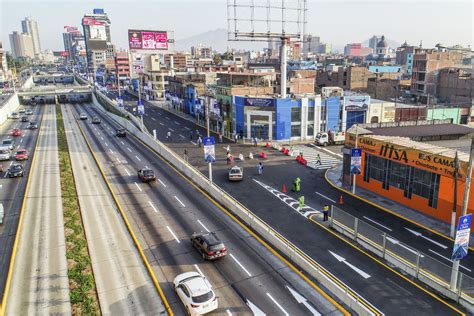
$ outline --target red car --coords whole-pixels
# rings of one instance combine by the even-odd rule
[[[12,136],[22,136],[22,131],[20,129],[16,128],[14,128],[11,133]]]
[[[18,160],[27,160],[29,157],[29,155],[26,149],[20,149],[16,151],[15,155],[15,159]]]

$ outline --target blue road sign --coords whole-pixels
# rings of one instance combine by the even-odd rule
[[[203,143],[204,147],[204,160],[209,163],[214,163],[216,159],[215,158],[215,142],[214,137],[204,137]]]
[[[453,246],[452,260],[460,260],[465,257],[468,253],[468,248],[470,235],[472,216],[472,214],[468,214],[460,217],[458,223],[454,247]]]
[[[353,148],[351,152],[351,162],[350,173],[353,174],[360,174],[361,172],[361,163],[362,149],[358,148]]]
[[[204,137],[203,141],[203,145],[206,146],[211,145],[215,145],[215,141],[214,137]]]

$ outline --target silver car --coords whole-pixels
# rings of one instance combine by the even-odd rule
[[[238,166],[235,166],[230,169],[229,168],[228,179],[230,181],[239,181],[243,180],[243,168],[242,168]]]

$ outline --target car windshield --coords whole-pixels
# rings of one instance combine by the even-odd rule
[[[240,169],[231,169],[231,174],[240,174],[241,170],[240,172]]]
[[[35,125],[38,124],[34,121],[31,121],[30,124],[31,125]]]
[[[153,176],[154,174],[155,173],[151,170],[143,170],[142,173],[143,171],[143,175],[148,176]]]
[[[19,150],[21,151],[17,151],[16,154],[19,155],[24,154],[27,152],[24,150]]]
[[[14,165],[11,167],[13,171],[18,171],[22,169],[22,166],[20,165]]]
[[[12,140],[3,140],[3,144],[5,145],[9,145],[12,144]]]
[[[0,149],[0,154],[9,154],[10,152],[10,151],[6,149],[2,149],[1,151]]]
[[[198,303],[203,303],[208,301],[213,297],[213,293],[214,292],[210,291],[206,293],[201,295],[195,296],[192,297],[193,302]]]

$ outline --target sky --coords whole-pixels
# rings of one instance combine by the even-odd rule
[[[308,0],[307,23],[307,32],[320,37],[322,42],[329,43],[336,47],[341,47],[348,43],[363,42],[375,34],[383,34],[388,38],[399,43],[407,42],[414,45],[423,41],[423,47],[433,47],[438,43],[449,45],[459,44],[473,47],[473,0],[370,0],[366,1],[352,0]],[[8,35],[13,31],[21,31],[21,20],[27,15],[38,21],[39,31],[42,49],[63,50],[62,32],[64,25],[80,27],[81,19],[84,13],[91,13],[93,8],[104,8],[112,23],[111,30],[112,42],[122,48],[127,48],[127,29],[139,29],[174,30],[176,40],[219,28],[227,28],[227,0],[106,0],[98,1],[76,0],[28,0],[0,0],[0,33],[4,48],[9,51],[10,47]]]

